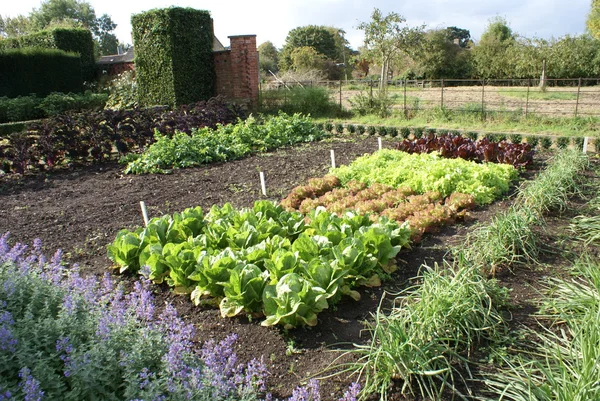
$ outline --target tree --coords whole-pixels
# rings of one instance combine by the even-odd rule
[[[470,44],[471,38],[470,31],[465,29],[454,27],[456,26],[452,26],[445,29],[448,38],[452,43],[454,40],[458,40],[458,44],[461,48],[465,48]]]
[[[291,55],[294,50],[301,47],[310,47],[314,48],[316,52],[322,54],[326,59],[336,60],[337,50],[335,38],[333,34],[326,27],[320,26],[308,25],[310,26],[298,27],[290,31],[287,36],[280,55],[279,66],[281,70],[293,69]]]
[[[471,68],[470,55],[470,51],[455,44],[452,37],[448,35],[447,29],[434,29],[426,32],[423,39],[422,44],[416,52],[413,58],[418,64],[417,68],[422,76],[428,79],[457,78],[466,78],[470,76]]]
[[[26,34],[31,32],[34,30],[30,20],[27,16],[19,15],[15,17],[4,17],[0,16],[0,36],[7,37],[14,37]]]
[[[261,71],[267,75],[270,71],[274,73],[278,72],[279,53],[277,49],[272,42],[268,41],[258,46],[259,58],[259,66]]]
[[[73,0],[45,0],[38,9],[33,9],[27,17],[20,15],[14,18],[4,17],[0,23],[0,35],[8,37],[15,37],[41,30],[57,27],[81,27],[89,29],[92,33],[98,50],[101,55],[117,53],[118,41],[113,32],[116,26],[109,15],[104,14],[98,18],[91,4],[85,1]]]
[[[420,42],[422,37],[424,26],[421,26],[413,28],[405,26],[401,27],[400,24],[406,22],[405,18],[398,14],[393,12],[384,17],[379,9],[375,8],[371,16],[371,22],[363,22],[359,24],[358,29],[363,30],[365,34],[364,42],[367,53],[381,68],[380,88],[384,90],[387,85],[387,78],[389,65],[392,59],[400,52],[408,54],[412,52]]]
[[[600,0],[592,0],[591,8],[586,21],[586,25],[589,32],[595,39],[600,39]]]
[[[326,60],[325,56],[317,51],[312,47],[306,46],[294,48],[290,56],[294,71],[299,72],[303,72],[313,70],[323,70],[324,64]]]
[[[486,29],[482,35],[478,44],[474,47],[473,52],[477,75],[482,78],[505,78],[511,75],[513,69],[513,60],[510,56],[510,49],[516,42],[516,36],[509,27],[507,21],[503,18],[497,17],[490,20]]]

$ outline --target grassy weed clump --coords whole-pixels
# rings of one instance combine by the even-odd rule
[[[464,379],[457,367],[465,362],[472,347],[483,340],[495,342],[502,336],[503,330],[502,318],[498,310],[506,301],[507,294],[495,281],[484,278],[477,269],[460,261],[455,265],[422,267],[421,285],[404,291],[395,299],[395,306],[388,316],[379,310],[370,329],[373,339],[370,344],[358,347],[353,352],[360,356],[357,362],[347,367],[347,371],[353,371],[365,377],[365,393],[380,393],[384,400],[393,381],[401,380],[403,394],[439,399],[442,393],[448,388],[462,396],[456,385],[464,383]]]
[[[534,343],[522,344],[525,350],[516,355],[510,355],[505,358],[505,367],[498,373],[487,376],[485,382],[489,388],[502,399],[515,401],[528,400],[550,401],[555,400],[589,400],[596,399],[600,393],[600,370],[597,365],[600,358],[600,332],[598,328],[600,324],[600,264],[590,256],[584,256],[574,265],[573,272],[574,279],[550,279],[547,295],[541,308],[542,319],[559,329],[544,328],[538,332],[531,330],[527,331]]]

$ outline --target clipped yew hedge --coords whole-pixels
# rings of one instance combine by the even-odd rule
[[[80,58],[78,54],[65,52],[61,50],[33,48],[0,50],[0,97],[5,96],[10,98],[33,93],[44,96],[54,92],[82,92],[83,84]]]
[[[214,94],[215,71],[212,51],[213,43],[213,23],[208,11],[189,8],[171,7],[163,9],[155,9],[132,16],[132,27],[135,50],[136,77],[138,85],[139,102],[141,106],[165,105],[174,106],[209,99]]]
[[[95,68],[94,43],[91,32],[87,29],[79,28],[57,28],[49,30],[44,30],[31,34],[8,39],[0,41],[0,48],[9,49],[34,48],[56,49],[79,54],[80,55],[82,74],[84,80],[92,80],[95,76]],[[23,94],[29,94],[30,92]]]

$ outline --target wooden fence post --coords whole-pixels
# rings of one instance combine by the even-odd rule
[[[340,78],[339,85],[339,100],[340,112],[342,109],[342,81]]]
[[[482,79],[482,97],[481,102],[482,120],[484,121],[486,120],[485,109],[484,97],[485,95],[485,79]]]
[[[576,101],[575,113],[575,117],[577,117],[578,113],[578,108],[580,99],[580,95],[581,83],[582,79],[580,77],[578,80],[577,96]]]
[[[403,98],[404,102],[404,113],[406,119],[408,115],[407,110],[407,80],[405,79],[403,80],[404,86],[404,94]]]
[[[441,79],[441,107],[443,110],[444,104],[444,79]]]
[[[528,108],[530,91],[531,83],[531,79],[528,79],[527,93],[526,97],[525,114],[525,118],[527,118],[528,114]]]

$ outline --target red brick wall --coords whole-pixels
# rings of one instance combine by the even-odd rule
[[[229,36],[230,42],[230,50],[222,51],[214,53],[214,59],[216,75],[216,81],[215,90],[217,95],[221,95],[238,102],[246,103],[252,109],[256,108],[258,100],[259,90],[259,70],[258,53],[256,43],[256,35],[242,35],[238,36]]]

